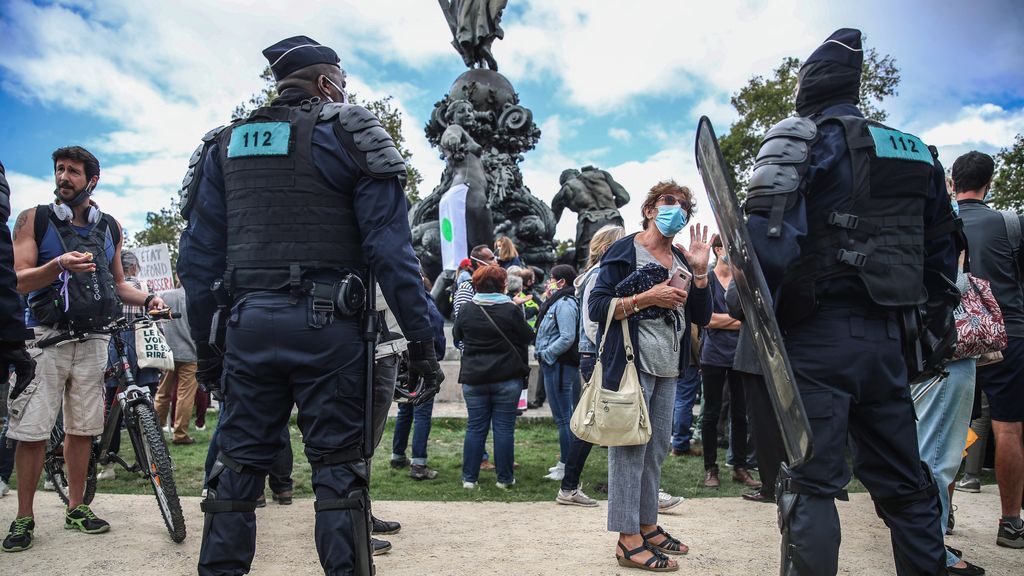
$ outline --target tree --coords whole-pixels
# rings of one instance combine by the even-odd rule
[[[185,223],[175,202],[170,208],[163,208],[158,212],[147,212],[146,225],[144,229],[134,235],[132,246],[146,246],[163,243],[168,245],[172,269],[176,270],[176,264],[178,253],[179,238],[185,227]]]
[[[411,163],[412,153],[405,147],[405,140],[402,129],[402,116],[400,111],[393,106],[391,95],[381,99],[368,102],[362,105],[376,115],[380,120],[385,130],[394,141],[397,148],[405,159],[407,168],[405,192],[411,204],[419,201],[418,185],[423,181],[422,175]],[[249,100],[236,106],[232,116],[234,119],[247,117],[251,112],[276,98],[278,94],[274,77],[271,69],[267,65],[259,76],[265,83],[264,88],[258,93],[253,95]],[[354,104],[360,104],[355,93],[349,95],[349,101]]]
[[[762,137],[773,125],[793,114],[795,107],[795,91],[801,62],[799,58],[787,57],[773,72],[771,77],[755,76],[737,93],[732,96],[731,103],[740,117],[720,142],[723,155],[739,191],[745,189]],[[897,95],[896,89],[900,80],[900,74],[892,56],[880,56],[874,48],[865,51],[861,82],[859,107],[866,117],[881,122],[887,118],[887,114],[881,107],[883,100],[888,97]]]
[[[1020,212],[1024,206],[1024,134],[1017,133],[1013,146],[1001,150],[995,157],[996,165],[996,171],[992,187],[992,197],[990,203],[997,209],[1008,209]]]

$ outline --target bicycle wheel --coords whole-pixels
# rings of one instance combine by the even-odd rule
[[[148,476],[171,539],[178,544],[186,538],[186,529],[182,511],[173,476],[172,465],[167,446],[153,410],[146,404],[139,404],[130,409],[135,411],[135,418],[139,433],[138,437],[141,444],[140,451],[146,461],[139,463]]]
[[[48,440],[44,461],[44,470],[55,491],[66,506],[69,502],[68,494],[70,489],[67,475],[63,449],[63,445],[65,434],[61,420],[59,417]],[[97,485],[97,455],[95,449],[91,449],[88,470],[86,477],[85,488],[82,501],[86,504],[90,504],[95,496]]]

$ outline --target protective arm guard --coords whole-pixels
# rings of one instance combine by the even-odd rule
[[[375,115],[363,107],[351,104],[332,103],[324,106],[320,114],[320,121],[334,121],[333,130],[344,148],[366,175],[378,179],[386,179],[397,176],[405,185],[406,167],[403,158],[392,139]]]
[[[756,213],[767,215],[769,222],[768,237],[780,237],[784,213],[795,206],[810,159],[810,148],[816,140],[818,133],[816,124],[807,118],[791,117],[780,122],[769,130],[762,142],[747,189],[747,198],[743,208],[747,214]]]
[[[189,161],[189,165],[179,193],[179,199],[180,213],[184,219],[188,221],[196,196],[196,192],[202,177],[204,162],[207,152],[216,140],[217,137],[227,126],[220,126],[208,132],[202,139],[202,143],[196,148]]]

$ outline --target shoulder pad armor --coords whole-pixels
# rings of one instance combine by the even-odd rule
[[[334,121],[334,130],[344,148],[361,168],[371,177],[383,179],[398,176],[404,178],[406,171],[405,163],[393,140],[373,113],[358,105],[332,103],[323,107],[319,117],[321,121]]]
[[[809,141],[813,139],[817,134],[817,126],[814,121],[803,117],[789,117],[775,124],[766,134],[763,141],[782,136],[794,138]]]
[[[179,193],[179,200],[180,212],[183,218],[188,219],[195,197],[196,190],[201,179],[203,162],[206,152],[226,126],[220,126],[206,133],[202,138],[202,143],[195,150],[189,160],[189,165]]]
[[[810,118],[790,117],[779,122],[769,130],[762,141],[747,188],[747,198],[744,208],[747,213],[760,213],[769,215],[769,236],[779,236],[784,212],[792,208],[796,203],[803,178],[809,164],[810,149],[817,137],[817,126]]]

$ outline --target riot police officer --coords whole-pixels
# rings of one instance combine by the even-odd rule
[[[796,116],[780,122],[765,135],[748,188],[748,228],[766,279],[775,298],[777,314],[813,435],[814,454],[810,461],[789,472],[783,465],[777,495],[782,542],[783,575],[824,575],[837,573],[840,528],[834,498],[843,498],[850,476],[845,457],[848,435],[852,444],[854,471],[872,495],[877,513],[890,528],[897,575],[946,574],[937,488],[918,454],[914,412],[908,385],[908,371],[922,368],[917,355],[906,354],[923,341],[937,351],[952,333],[952,311],[959,300],[951,282],[956,276],[958,230],[945,189],[942,169],[920,138],[865,119],[857,107],[863,58],[860,30],[842,29],[831,35],[804,63],[799,73]]]
[[[17,376],[14,387],[16,391],[27,386],[34,376],[35,363],[26,350],[26,340],[34,338],[32,331],[26,328],[24,318],[24,307],[17,291],[17,281],[13,260],[13,248],[10,230],[5,227],[0,232],[0,360],[5,370],[12,366],[16,369]],[[11,191],[6,179],[4,166],[0,162],[0,220],[6,221],[11,212],[10,195]]]
[[[224,400],[217,458],[209,477],[199,575],[247,574],[255,551],[255,505],[273,457],[283,445],[280,433],[295,402],[316,498],[315,542],[325,574],[371,574],[367,481],[368,435],[367,383],[378,331],[375,311],[365,311],[366,291],[374,276],[409,342],[410,372],[423,376],[423,400],[433,395],[443,378],[434,356],[433,333],[411,240],[403,184],[405,163],[378,119],[364,108],[346,103],[345,76],[335,51],[301,35],[280,41],[263,51],[277,80],[278,98],[244,118],[208,133],[192,158],[183,186],[182,214],[189,223],[181,239],[178,271],[186,291],[198,359],[197,377],[208,385],[220,385]],[[223,360],[218,342],[223,331]]]

